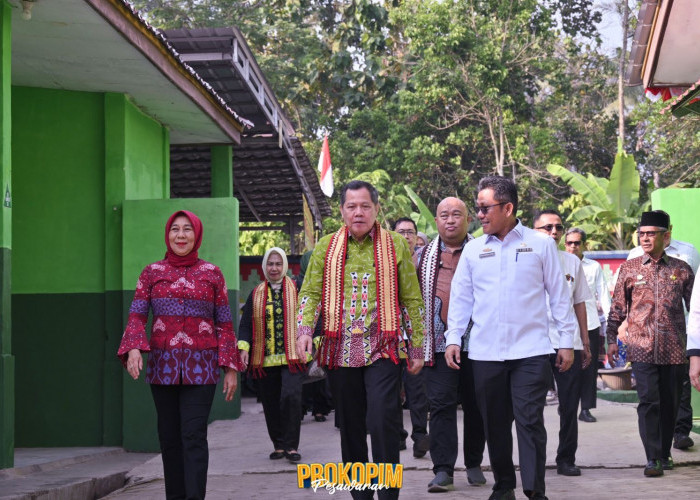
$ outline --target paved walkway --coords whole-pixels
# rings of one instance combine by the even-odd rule
[[[592,412],[598,419],[597,423],[580,423],[577,464],[583,468],[582,476],[573,478],[556,475],[553,462],[557,445],[558,419],[555,405],[545,408],[545,419],[549,437],[547,448],[547,494],[550,499],[599,499],[622,500],[651,499],[676,500],[700,498],[700,435],[692,434],[698,445],[685,452],[672,450],[677,468],[659,479],[643,477],[644,453],[638,433],[635,405],[610,402],[598,399],[598,408]],[[265,428],[261,406],[251,399],[244,399],[241,419],[215,422],[209,427],[210,462],[207,498],[214,500],[232,499],[325,498],[329,496],[326,491],[297,488],[296,467],[285,460],[271,461],[267,456],[272,450]],[[437,498],[488,499],[493,483],[492,473],[486,472],[488,483],[483,487],[472,487],[467,484],[461,452],[455,477],[456,491],[444,494],[427,494],[427,484],[433,477],[429,455],[421,459],[412,458],[410,439],[408,449],[401,454],[404,470],[401,498],[408,499],[431,497]],[[340,440],[332,418],[320,424],[307,417],[302,423],[300,451],[303,463],[340,462]],[[127,486],[109,495],[108,499],[162,499],[164,495],[161,460],[158,456],[129,471]],[[351,498],[348,492],[336,492],[332,498]],[[405,424],[410,431],[409,414],[404,411]],[[515,493],[518,499],[526,498],[520,489]],[[517,464],[517,441],[514,456]],[[488,467],[488,455],[483,464]]]

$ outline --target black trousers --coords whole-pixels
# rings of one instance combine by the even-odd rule
[[[327,388],[328,378],[309,383],[302,384],[302,413],[305,414],[310,411],[312,416],[319,415],[328,415],[333,408],[329,389]]]
[[[421,370],[416,376],[408,373],[406,360],[401,360],[402,372],[402,378],[407,401],[412,425],[412,430],[411,437],[414,443],[426,436],[428,432],[427,428],[428,424],[427,420],[429,407],[426,391],[425,370]],[[403,427],[403,418],[402,420],[402,429]]]
[[[473,369],[477,402],[483,419],[490,459],[495,481],[493,490],[515,489],[516,485],[515,469],[512,458],[513,448],[511,428],[515,419],[519,451],[520,474],[523,489],[528,496],[531,492],[545,493],[546,432],[543,414],[551,372],[547,354],[527,358],[503,361],[473,361]]]
[[[341,437],[341,450],[343,462],[369,462],[366,433],[370,435],[372,451],[372,462],[400,464],[399,433],[401,426],[401,411],[399,407],[401,367],[387,359],[380,359],[367,366],[354,368],[339,368],[328,371]],[[393,489],[379,489],[378,496],[383,499],[398,499],[399,489]],[[353,499],[373,498],[373,492],[369,490],[360,491],[352,490]]]
[[[581,404],[581,410],[589,410],[597,407],[597,390],[598,368],[598,361],[600,345],[600,328],[588,331],[590,346],[590,350],[592,357],[591,363],[586,369],[582,370],[582,377],[581,396],[580,400]]]
[[[691,404],[691,386],[689,376],[689,370],[687,364],[686,367],[682,374],[682,386],[675,429],[674,433],[686,436],[689,434],[692,429],[693,421],[693,412]]]
[[[636,389],[640,400],[637,408],[639,431],[645,450],[647,460],[663,459],[669,457],[677,414],[683,378],[682,371],[688,371],[687,365],[658,365],[649,363],[633,362],[632,367],[636,382]]]
[[[151,384],[151,389],[157,412],[157,423],[164,470],[166,499],[205,499],[209,455],[207,437],[207,422],[215,393],[216,385],[161,385]]]
[[[458,454],[457,407],[461,400],[463,412],[463,449],[466,468],[479,467],[483,459],[483,453],[485,446],[485,435],[481,415],[477,405],[474,384],[473,361],[467,358],[467,352],[462,352],[460,370],[449,369],[444,358],[444,353],[435,353],[435,364],[422,370],[426,373],[426,384],[430,406],[430,432],[431,436],[430,453],[433,464],[433,472],[445,471],[452,477]]]
[[[559,442],[556,459],[556,464],[575,464],[575,458],[578,442],[578,407],[581,396],[581,391],[583,376],[583,371],[581,365],[581,350],[575,350],[573,364],[567,371],[561,372],[555,366],[556,354],[549,355],[552,372],[557,384],[560,420]]]
[[[276,450],[290,451],[299,449],[300,429],[302,414],[302,373],[291,373],[286,365],[264,368],[265,376],[258,379],[258,393],[263,407],[268,434]]]

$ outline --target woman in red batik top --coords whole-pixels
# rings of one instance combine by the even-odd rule
[[[145,379],[150,385],[158,417],[158,431],[163,463],[167,498],[205,498],[208,462],[207,423],[221,369],[225,372],[223,386],[225,401],[232,401],[237,385],[237,372],[242,368],[233,327],[224,277],[218,267],[197,257],[202,238],[202,223],[195,214],[182,210],[170,215],[165,228],[166,255],[164,259],[146,266],[139,277],[126,328],[118,352],[119,358],[135,381],[143,368],[142,352],[149,352]],[[150,342],[145,331],[150,309],[153,314]]]

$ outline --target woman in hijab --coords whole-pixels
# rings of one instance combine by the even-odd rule
[[[415,248],[416,250],[421,247],[426,246],[430,241],[430,240],[425,233],[419,232],[417,234]]]
[[[296,348],[297,291],[294,281],[286,275],[288,267],[286,254],[281,248],[273,247],[264,254],[262,265],[265,280],[255,287],[249,296],[243,309],[239,330],[239,348],[242,361],[249,365],[248,370],[258,382],[258,394],[262,402],[268,433],[275,449],[268,457],[273,460],[285,457],[291,462],[297,462],[302,459],[298,451],[302,413],[302,378],[306,361],[299,359]]]
[[[166,255],[164,259],[146,266],[139,277],[126,328],[117,354],[130,375],[137,380],[143,368],[142,352],[149,352],[145,379],[150,385],[157,412],[158,430],[164,470],[166,498],[205,498],[208,464],[207,423],[221,369],[225,372],[223,386],[225,401],[232,401],[237,385],[237,371],[243,368],[233,330],[226,285],[219,267],[198,258],[198,250],[202,241],[202,223],[195,214],[183,210],[170,215],[165,228]],[[150,341],[145,330],[150,309],[153,313]]]

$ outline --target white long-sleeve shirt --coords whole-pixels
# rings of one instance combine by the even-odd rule
[[[608,316],[611,305],[611,295],[604,276],[602,267],[597,261],[588,258],[584,256],[581,261],[583,270],[586,277],[589,288],[592,294],[592,298],[586,301],[586,306],[588,326],[588,330],[590,331],[601,326],[596,301],[600,302],[601,307],[606,318]]]
[[[690,303],[690,307],[688,315],[687,332],[687,356],[700,356],[700,279],[695,279]]]
[[[573,304],[586,303],[592,296],[581,264],[581,260],[576,256],[559,249],[558,254],[562,271],[570,298]],[[549,334],[550,340],[555,349],[559,349],[560,335],[552,316],[548,305]],[[576,325],[574,339],[574,350],[583,350],[583,345],[578,324],[576,320]]]
[[[547,292],[553,318],[560,333],[560,348],[572,348],[576,324],[572,304],[558,258],[556,244],[551,237],[525,227],[519,222],[501,241],[494,235],[484,235],[468,243],[464,249],[452,281],[448,317],[448,328],[445,334],[447,345],[459,345],[471,318],[474,323],[470,335],[468,350],[470,359],[492,361],[520,359],[554,352],[549,338],[546,299]]]

